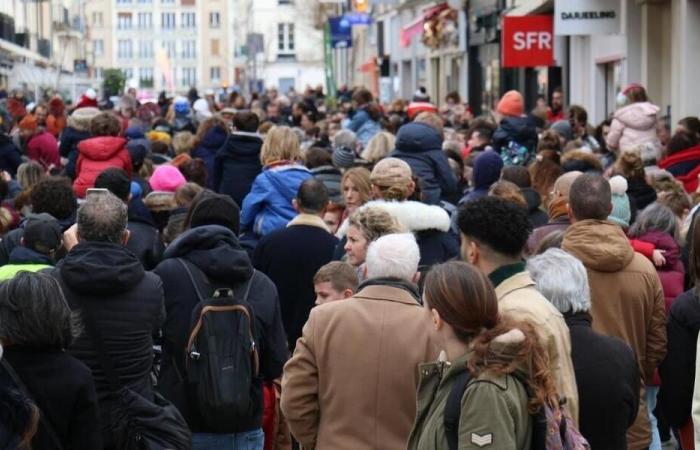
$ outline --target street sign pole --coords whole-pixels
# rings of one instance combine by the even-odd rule
[[[326,83],[327,96],[335,99],[336,95],[335,72],[333,58],[333,51],[331,41],[331,34],[330,25],[328,22],[325,24],[324,31],[325,69]]]

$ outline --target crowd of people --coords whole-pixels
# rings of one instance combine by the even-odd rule
[[[456,92],[448,95],[440,108],[421,87],[411,100],[380,104],[368,89],[342,87],[332,99],[320,88],[282,95],[274,88],[248,98],[234,92],[225,99],[210,92],[141,103],[130,90],[115,104],[100,102],[91,88],[73,103],[56,96],[30,104],[20,92],[0,93],[0,448],[5,449],[416,449],[653,449],[668,445],[690,450],[700,441],[700,371],[696,371],[700,308],[695,284],[700,278],[700,186],[700,119],[688,116],[673,126],[639,84],[629,85],[618,95],[615,114],[593,127],[583,106],[565,106],[560,88],[528,110],[519,91],[507,91],[490,113],[476,118]]]

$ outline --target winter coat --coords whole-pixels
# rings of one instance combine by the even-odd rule
[[[241,209],[240,226],[242,232],[252,231],[259,236],[264,236],[271,232],[285,227],[297,214],[292,205],[292,201],[297,195],[300,185],[306,180],[313,177],[310,171],[301,165],[285,162],[280,164],[268,166],[255,178],[250,192],[245,198]]]
[[[684,287],[685,269],[680,259],[680,247],[673,237],[666,233],[659,231],[651,231],[636,237],[637,240],[653,244],[655,249],[663,251],[666,262],[663,266],[657,268],[657,272],[663,289],[665,301],[665,309],[668,314],[673,300],[683,293]]]
[[[84,321],[86,305],[110,355],[121,383],[148,399],[153,400],[150,372],[153,362],[153,332],[159,328],[163,318],[163,287],[160,279],[154,274],[145,272],[139,260],[122,245],[103,242],[84,241],[78,244],[63,258],[51,272],[59,282],[71,310],[81,312]],[[108,423],[106,419],[113,410],[109,385],[94,342],[89,333],[83,332],[71,345],[70,352],[91,369],[95,384],[103,426]],[[112,430],[103,428],[102,434],[106,446],[113,442]]]
[[[492,446],[499,449],[530,450],[532,437],[532,419],[528,409],[528,396],[524,386],[514,376],[504,374],[494,375],[487,372],[469,382],[461,399],[460,418],[457,433],[459,449],[481,448],[479,437],[488,438],[489,434],[493,442],[485,447]],[[451,362],[433,362],[419,365],[420,379],[417,396],[418,409],[414,426],[409,439],[407,450],[445,450],[449,449],[444,422],[444,414],[448,399],[457,376],[465,372],[469,353]]]
[[[424,203],[435,204],[450,197],[458,191],[457,179],[449,165],[447,156],[442,149],[443,138],[435,127],[424,123],[418,123],[412,122],[400,128],[396,138],[395,149],[389,156],[404,160],[411,168],[413,175],[419,179]]]
[[[657,197],[656,191],[642,178],[630,178],[628,181],[628,187],[627,194],[630,201],[633,214],[632,221],[636,217],[636,213],[646,208],[647,206],[656,201]]]
[[[607,147],[611,149],[620,151],[631,150],[640,145],[648,145],[653,147],[657,152],[660,146],[656,130],[657,124],[657,116],[659,112],[659,107],[649,102],[637,102],[618,109],[614,114],[609,133],[606,139]]]
[[[60,157],[58,149],[58,143],[55,137],[46,131],[41,131],[30,138],[27,144],[27,155],[30,159],[39,163],[47,170],[52,167],[58,169],[62,168],[61,167]]]
[[[15,248],[21,246],[21,242],[24,232],[24,227],[27,222],[27,217],[20,222],[20,226],[7,233],[7,234],[0,239],[0,267],[8,263],[10,258],[10,255]],[[75,212],[70,216],[63,219],[59,219],[58,222],[64,232],[74,224],[76,220],[77,212]],[[63,250],[58,253],[57,258],[63,256]]]
[[[216,192],[229,195],[240,207],[246,195],[250,192],[253,182],[263,169],[260,160],[260,152],[262,144],[262,138],[256,133],[234,132],[229,138],[224,147],[218,150],[214,162],[213,187]]]
[[[7,171],[13,177],[15,177],[17,169],[22,162],[20,150],[15,146],[10,136],[0,132],[0,171]]]
[[[199,284],[200,292],[204,287],[204,276],[212,285],[236,288],[249,281],[253,273],[253,268],[245,251],[241,248],[235,235],[227,228],[215,225],[195,227],[185,232],[169,245],[165,252],[163,260],[153,272],[162,279],[165,297],[166,318],[163,328],[162,364],[158,387],[160,393],[175,404],[194,433],[211,431],[203,427],[201,416],[196,405],[190,402],[188,396],[188,387],[179,374],[185,374],[184,361],[185,349],[190,333],[192,311],[199,302],[196,291],[185,268],[179,258],[194,266],[190,270]],[[258,335],[256,339],[260,357],[260,376],[252,381],[253,395],[257,399],[255,413],[249,420],[236,423],[237,431],[242,432],[260,428],[262,423],[262,382],[273,380],[281,375],[283,365],[287,358],[286,339],[282,324],[277,292],[273,283],[263,274],[257,272],[250,288],[248,301],[254,312]]]
[[[285,366],[282,387],[281,407],[293,435],[305,449],[404,449],[416,414],[416,389],[418,385],[418,364],[437,359],[439,351],[429,312],[417,302],[417,287],[398,281],[387,283],[381,280],[369,280],[352,299],[327,303],[313,308],[291,359]]]
[[[341,185],[342,177],[340,170],[330,165],[322,166],[311,169],[311,172],[315,178],[323,183],[327,190],[330,198],[330,201],[336,204],[343,204],[344,200],[342,194],[342,189]]]
[[[530,154],[534,154],[538,141],[538,136],[536,126],[529,117],[505,117],[500,123],[493,135],[492,142],[493,148],[498,152],[507,147],[511,141],[515,142],[527,148]]]
[[[668,171],[678,180],[682,182],[686,191],[693,194],[698,186],[698,175],[700,175],[700,144],[673,154],[665,158],[658,163],[659,167]]]
[[[458,203],[461,204],[479,199],[487,196],[489,190],[492,184],[499,180],[503,166],[503,162],[497,152],[489,151],[484,152],[475,159],[472,175],[473,181],[473,189],[466,194]]]
[[[579,430],[588,441],[592,448],[598,450],[617,450],[626,448],[626,433],[637,417],[641,376],[635,355],[629,345],[617,338],[604,335],[592,330],[590,314],[584,312],[565,316],[571,337],[571,353],[579,395]]]
[[[159,231],[153,218],[151,213],[141,199],[132,199],[129,204],[128,211],[128,219],[127,228],[130,233],[126,248],[136,255],[143,265],[146,270],[152,270],[161,260],[164,249],[164,245]]]
[[[561,166],[564,172],[577,171],[585,173],[593,173],[602,174],[603,170],[603,166],[600,158],[593,153],[581,150],[573,150],[565,153],[561,159]]]
[[[378,121],[372,119],[366,108],[360,107],[354,114],[351,119],[347,120],[343,125],[343,128],[351,130],[356,134],[358,140],[362,145],[362,147],[366,147],[368,143],[375,135],[381,131],[381,127]]]
[[[191,158],[199,158],[204,161],[207,172],[207,188],[212,189],[214,188],[214,163],[217,152],[223,148],[226,142],[228,135],[227,130],[217,127],[215,127],[210,129],[206,132],[198,146],[191,151]]]
[[[0,281],[11,279],[20,271],[38,272],[53,266],[51,259],[49,257],[24,246],[18,246],[13,248],[10,254],[8,263],[0,267]]]
[[[44,349],[10,346],[5,348],[3,357],[10,365],[29,392],[29,394],[41,411],[42,419],[49,423],[63,447],[67,449],[102,449],[102,441],[99,423],[98,401],[91,371],[86,365],[65,351],[58,349]],[[54,442],[44,427],[40,424],[38,432],[32,440],[32,448],[36,450],[49,450],[56,449]],[[4,386],[12,385],[11,378],[4,368],[0,368],[0,383]]]
[[[538,192],[531,188],[521,188],[520,191],[527,203],[529,220],[533,228],[536,228],[544,225],[548,223],[548,216],[546,212],[540,209],[541,203],[541,198]]]
[[[78,144],[83,141],[91,137],[89,130],[78,129],[68,125],[63,131],[60,138],[59,151],[61,157],[69,159],[65,167],[65,174],[74,180],[76,176],[76,165],[78,157]]]
[[[618,337],[630,345],[637,355],[643,386],[652,380],[654,372],[666,354],[666,339],[664,298],[661,284],[652,263],[641,255],[635,253],[621,228],[611,222],[596,220],[584,220],[569,226],[564,238],[561,248],[581,260],[587,269],[591,293],[591,314],[593,318],[593,329],[606,335]],[[651,440],[650,428],[645,397],[644,387],[640,395],[639,413],[634,425],[628,430],[628,445],[631,450],[646,448]]]
[[[126,140],[120,137],[102,136],[86,139],[78,144],[79,156],[77,161],[76,170],[77,177],[72,186],[77,197],[84,198],[88,188],[92,188],[97,177],[101,172],[108,168],[120,168],[126,171],[130,179],[132,172],[132,164],[130,156],[125,146]]]
[[[275,284],[277,288],[284,326],[290,349],[294,349],[297,340],[301,335],[303,326],[307,320],[316,298],[313,281],[314,275],[322,266],[331,261],[335,247],[338,241],[328,230],[321,217],[305,214],[300,214],[288,224],[286,228],[274,232],[263,237],[256,247],[253,258],[253,266],[268,276]]]
[[[532,255],[536,251],[543,239],[553,232],[564,231],[571,225],[568,215],[564,215],[550,221],[546,224],[535,228],[528,239],[526,247],[528,255]]]

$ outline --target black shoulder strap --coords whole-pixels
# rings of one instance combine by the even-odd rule
[[[205,298],[202,293],[199,287],[200,285],[197,281],[191,269],[191,264],[185,260],[181,258],[176,258],[185,269],[187,273],[189,278],[195,289],[197,295],[200,302]],[[246,282],[246,286],[242,300],[245,302],[247,302],[253,281],[258,271],[255,269],[253,269],[253,273],[249,280]],[[202,277],[208,282],[207,276]],[[197,270],[201,272],[200,268],[196,268]]]
[[[25,396],[33,400],[33,397],[29,390],[15,371],[6,359],[2,359],[0,363],[12,380]],[[63,449],[63,446],[57,434],[43,412],[37,405],[40,411],[39,418],[40,416],[40,425],[46,432],[56,449]],[[34,401],[35,405],[36,401]]]
[[[472,377],[468,369],[456,376],[448,397],[444,412],[444,426],[449,449],[447,450],[458,450],[459,426],[461,411],[461,401],[467,386]]]
[[[535,413],[531,414],[532,422],[531,449],[542,449],[546,448],[546,442],[548,430],[547,417],[543,407]],[[529,383],[525,374],[516,370],[510,374],[523,386],[529,399],[534,398],[534,393]]]

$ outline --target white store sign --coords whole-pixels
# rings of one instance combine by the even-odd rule
[[[621,0],[555,0],[554,29],[556,35],[589,35],[616,34],[620,33],[621,9]]]

